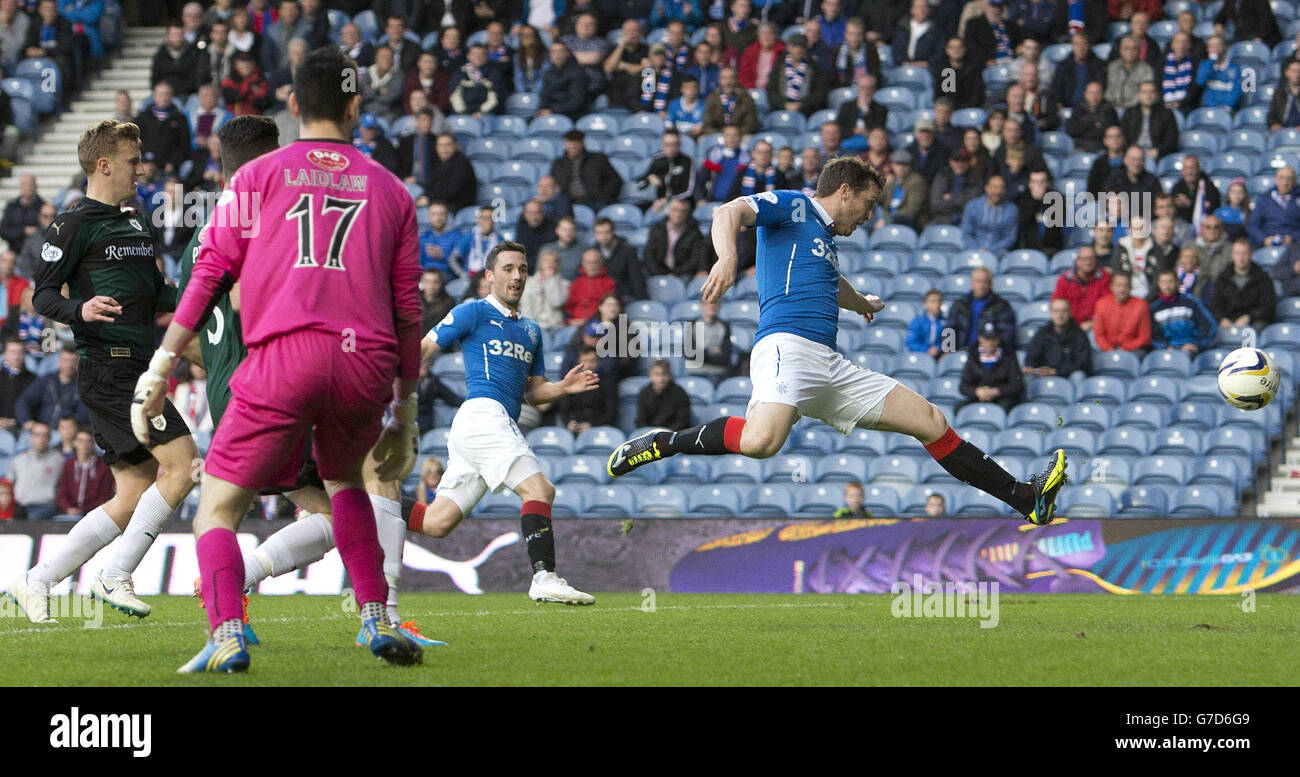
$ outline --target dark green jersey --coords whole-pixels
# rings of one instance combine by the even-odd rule
[[[110,358],[148,363],[156,346],[155,320],[157,313],[175,310],[178,296],[157,267],[154,241],[145,218],[132,209],[125,210],[85,197],[54,219],[45,236],[33,300],[37,313],[71,326],[79,355],[98,361]],[[122,307],[122,313],[111,322],[84,322],[81,310],[84,301],[99,295],[111,296]],[[69,299],[60,292],[65,283],[69,288]]]
[[[238,312],[234,311],[229,294],[223,294],[216,302],[206,328],[197,335],[207,374],[206,385],[210,413],[214,426],[218,423],[231,398],[229,383],[231,376],[247,354],[242,338],[242,329]],[[181,274],[179,291],[183,293],[190,279],[199,251],[200,240],[207,226],[196,231],[181,257]]]

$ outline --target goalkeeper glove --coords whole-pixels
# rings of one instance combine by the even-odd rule
[[[168,378],[175,366],[176,355],[159,347],[151,359],[148,370],[141,375],[137,382],[130,411],[131,424],[134,435],[141,444],[148,445],[150,441],[149,436],[150,419],[162,414],[167,388]]]
[[[414,467],[417,455],[419,431],[417,421],[417,409],[418,395],[413,393],[403,398],[394,399],[388,411],[383,430],[374,450],[377,477],[383,482],[402,481],[410,474]]]

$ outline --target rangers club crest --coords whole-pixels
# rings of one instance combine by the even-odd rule
[[[535,347],[538,342],[538,334],[536,329],[530,327],[527,329],[527,333],[530,340],[531,345]]]
[[[128,223],[132,226],[131,227],[137,231],[143,232],[144,228],[138,220],[133,217],[128,219]]]
[[[307,153],[307,160],[315,166],[330,173],[342,172],[350,165],[348,157],[336,151],[325,148],[316,148]]]

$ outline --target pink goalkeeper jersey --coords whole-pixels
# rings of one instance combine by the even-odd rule
[[[398,353],[400,378],[417,378],[420,353],[421,306],[418,295],[418,239],[413,200],[404,185],[391,173],[345,141],[300,140],[245,164],[232,178],[220,198],[210,225],[204,228],[192,277],[173,319],[196,332],[217,298],[239,280],[244,343],[252,349],[287,333],[308,330],[338,338],[342,346],[363,354],[370,348]]]

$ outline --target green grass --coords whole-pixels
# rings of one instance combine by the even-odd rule
[[[253,665],[248,675],[194,678],[173,673],[201,647],[206,622],[190,597],[153,597],[154,615],[141,622],[107,611],[102,629],[85,629],[77,619],[38,628],[22,618],[0,618],[0,685],[697,685],[764,684],[973,685],[1293,685],[1300,681],[1300,595],[1258,595],[1254,613],[1242,612],[1240,596],[1003,595],[997,628],[981,629],[975,619],[894,618],[890,596],[658,595],[656,612],[644,612],[637,594],[603,594],[594,608],[534,605],[522,595],[403,594],[403,609],[427,634],[449,641],[450,647],[426,649],[424,666],[410,669],[385,666],[353,643],[358,621],[330,597],[254,597],[251,612],[263,645],[252,649]]]

